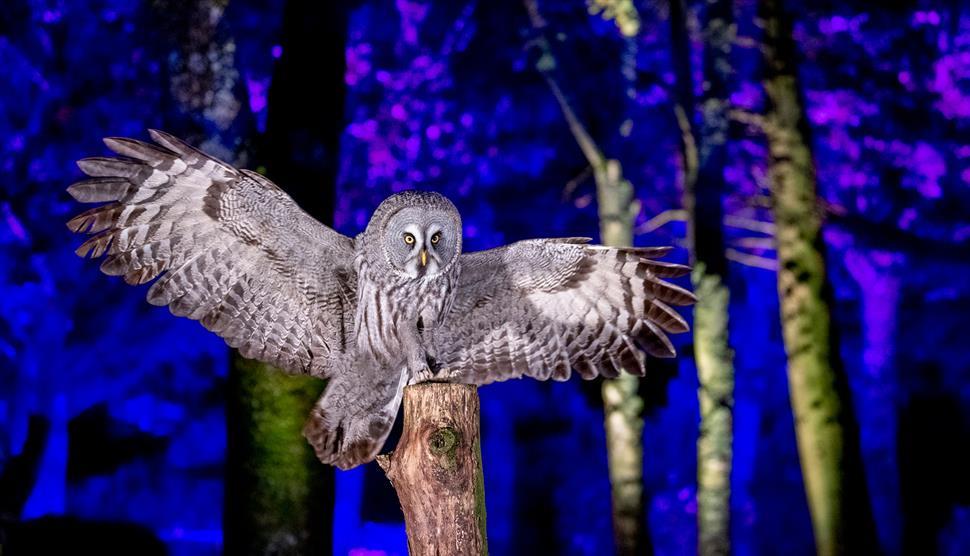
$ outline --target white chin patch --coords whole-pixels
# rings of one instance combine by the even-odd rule
[[[406,262],[404,269],[405,273],[410,277],[416,279],[422,277],[434,276],[440,272],[440,265],[434,259],[429,257],[427,264],[423,269],[418,256]]]
[[[404,269],[407,275],[413,278],[417,278],[421,275],[420,262],[417,258],[413,258],[407,262]]]

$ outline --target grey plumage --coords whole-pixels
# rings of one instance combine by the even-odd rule
[[[100,269],[136,285],[158,278],[148,292],[149,303],[168,306],[173,314],[196,319],[242,353],[289,371],[329,378],[327,389],[308,419],[305,434],[321,460],[347,469],[376,457],[394,421],[405,384],[431,379],[481,384],[518,377],[567,380],[573,370],[585,378],[645,373],[643,350],[661,358],[675,355],[667,334],[687,331],[686,321],[669,306],[693,303],[693,294],[662,279],[686,275],[688,267],[654,260],[667,254],[670,248],[610,248],[589,244],[586,238],[527,240],[487,251],[462,254],[461,219],[451,202],[436,193],[406,192],[387,198],[375,212],[366,230],[355,238],[345,237],[311,218],[271,181],[253,172],[235,169],[162,132],[150,131],[154,144],[114,137],[104,141],[121,158],[87,158],[77,164],[90,178],[67,189],[79,202],[107,202],[68,221],[70,230],[92,234],[77,250],[80,256],[105,257]]]

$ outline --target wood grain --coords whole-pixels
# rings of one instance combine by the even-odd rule
[[[378,456],[378,462],[397,492],[405,518],[410,555],[414,556],[477,555],[487,554],[485,527],[484,487],[482,475],[479,423],[479,401],[476,386],[455,384],[429,383],[406,387],[403,398],[404,426],[401,439],[394,453]]]

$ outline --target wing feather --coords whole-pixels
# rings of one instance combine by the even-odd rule
[[[92,234],[76,251],[81,257],[105,257],[100,269],[107,274],[123,276],[127,283],[140,284],[159,278],[148,290],[149,303],[168,306],[173,314],[198,320],[248,357],[257,358],[289,371],[326,375],[347,365],[345,331],[352,329],[355,277],[352,266],[354,241],[315,221],[273,183],[252,171],[238,170],[163,132],[150,130],[154,144],[129,138],[105,138],[106,146],[121,157],[93,157],[80,160],[77,166],[90,177],[71,185],[67,191],[81,203],[108,203],[79,214],[67,223],[72,232]]]
[[[688,322],[669,305],[688,305],[696,300],[692,293],[661,278],[677,278],[690,273],[687,266],[654,260],[671,252],[669,247],[615,248],[586,244],[584,237],[562,240],[533,240],[462,256],[462,273],[453,309],[436,340],[442,365],[450,371],[453,380],[480,384],[524,376],[540,379],[567,380],[573,370],[586,379],[597,376],[616,377],[622,372],[643,376],[646,367],[642,350],[656,357],[674,357],[675,350],[666,333],[686,332]]]

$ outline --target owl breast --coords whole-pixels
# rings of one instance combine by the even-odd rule
[[[378,366],[396,369],[403,366],[412,369],[425,366],[429,358],[433,358],[433,330],[443,324],[454,302],[458,273],[458,265],[454,264],[445,272],[436,276],[416,279],[394,273],[390,274],[375,268],[366,261],[358,261],[358,293],[357,316],[355,320],[358,358],[372,358]]]

